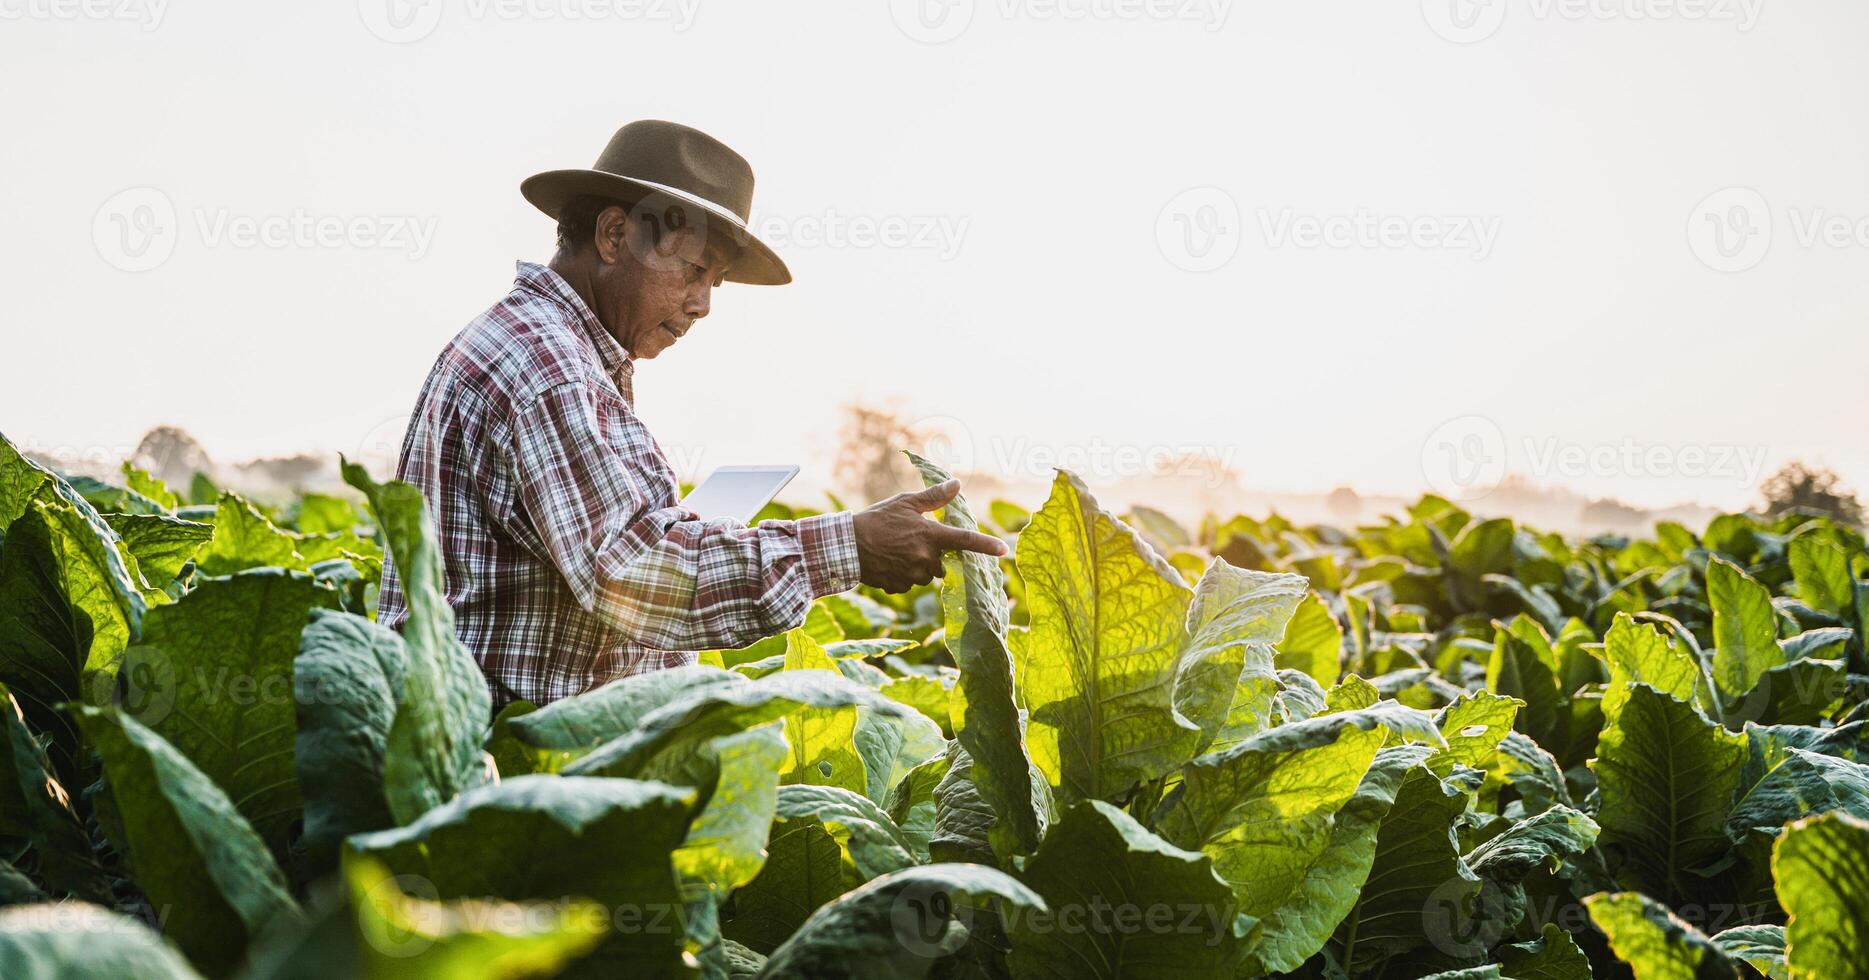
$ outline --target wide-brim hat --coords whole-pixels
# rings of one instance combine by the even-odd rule
[[[689,220],[704,222],[707,235],[722,235],[740,248],[724,279],[745,284],[785,284],[792,280],[788,268],[773,250],[748,229],[754,182],[753,171],[745,158],[713,137],[685,125],[648,119],[627,124],[616,132],[591,169],[548,170],[525,179],[519,188],[526,199],[554,220],[572,199],[586,195],[610,198],[632,207],[649,198],[685,203],[701,210]]]

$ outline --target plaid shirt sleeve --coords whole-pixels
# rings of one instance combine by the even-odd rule
[[[583,383],[563,383],[547,389],[514,416],[509,446],[518,500],[550,561],[562,575],[580,605],[637,642],[661,650],[696,650],[740,647],[800,624],[813,598],[848,590],[858,584],[859,566],[852,514],[843,512],[749,527],[728,519],[702,520],[652,491],[644,473],[667,464],[622,399]]]

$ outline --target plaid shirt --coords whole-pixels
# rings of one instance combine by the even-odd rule
[[[802,623],[812,599],[855,587],[860,572],[851,514],[838,513],[748,527],[730,519],[701,520],[678,505],[678,481],[661,449],[633,411],[632,360],[563,278],[543,266],[520,261],[514,290],[460,332],[440,355],[425,382],[402,446],[398,478],[420,486],[438,528],[458,635],[486,674],[496,708],[517,697],[543,704],[627,675],[696,661],[691,651],[744,646]],[[385,563],[378,618],[393,628],[406,619],[406,604],[393,563]]]

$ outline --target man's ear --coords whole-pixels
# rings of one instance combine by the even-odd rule
[[[616,264],[629,254],[631,229],[629,210],[619,205],[613,205],[603,209],[596,218],[594,235],[598,258],[605,264]]]

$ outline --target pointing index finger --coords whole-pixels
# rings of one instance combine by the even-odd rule
[[[935,526],[930,530],[935,541],[943,551],[969,551],[997,557],[1008,554],[1005,543],[997,537],[931,522]]]

